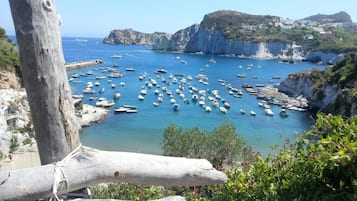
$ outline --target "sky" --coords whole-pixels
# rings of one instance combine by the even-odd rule
[[[270,15],[293,19],[299,19],[320,13],[321,14],[333,14],[342,11],[347,12],[351,17],[353,22],[357,22],[357,0],[255,0],[178,0],[93,0],[56,0],[57,11],[60,15],[62,20],[61,31],[63,36],[92,37],[96,37],[103,38],[108,35],[111,30],[131,28],[137,31],[149,33],[158,32],[174,33],[179,30],[200,22],[203,20],[204,15],[219,10],[231,10],[258,15]],[[15,33],[8,0],[0,0],[0,27],[5,28],[7,34],[12,35]]]

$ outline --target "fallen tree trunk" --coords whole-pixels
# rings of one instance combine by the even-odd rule
[[[82,147],[79,153],[72,158],[68,158],[63,161],[56,164],[50,164],[34,168],[11,171],[6,171],[0,172],[0,190],[1,200],[34,200],[53,196],[52,188],[54,185],[58,195],[73,191],[88,186],[100,183],[115,182],[124,182],[136,184],[141,184],[163,186],[177,186],[186,185],[195,186],[224,183],[227,179],[225,174],[214,169],[210,163],[204,159],[192,159],[144,154],[124,152],[113,152],[101,151],[86,147]]]

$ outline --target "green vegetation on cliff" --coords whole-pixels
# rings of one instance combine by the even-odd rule
[[[17,50],[15,46],[9,38],[7,37],[4,29],[0,28],[0,70],[10,70],[12,71],[16,70],[14,69],[19,66],[19,55]]]
[[[282,21],[279,17],[266,15],[267,16],[253,15],[232,11],[218,11],[206,15],[201,24],[207,30],[211,30],[215,29],[221,32],[226,38],[234,40],[256,42],[280,42],[290,44],[295,43],[302,46],[307,51],[316,50],[339,53],[344,52],[357,51],[357,30],[348,28],[318,27],[314,25],[303,26],[290,20]],[[324,16],[318,19],[324,19],[334,15],[322,15]],[[335,20],[347,20],[343,16]],[[345,21],[336,21],[340,23]],[[323,32],[319,32],[318,30],[323,30]]]

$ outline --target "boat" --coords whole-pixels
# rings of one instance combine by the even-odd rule
[[[74,94],[73,93],[72,98],[77,99],[82,99],[83,97],[83,95],[79,94]]]
[[[127,68],[124,70],[129,71],[131,71],[132,72],[136,70],[133,68]]]
[[[255,116],[256,116],[256,112],[252,111],[250,111],[250,115]]]
[[[106,88],[102,88],[97,92],[102,93],[103,93],[105,89]]]
[[[247,113],[246,112],[244,109],[240,109],[240,113],[243,114]]]
[[[210,106],[205,106],[204,108],[206,112],[211,112],[211,110],[212,110]]]
[[[156,107],[160,106],[159,105],[159,103],[157,102],[153,102],[153,106]]]
[[[95,92],[96,91],[91,89],[91,88],[88,87],[82,91],[84,92],[82,93],[87,94],[94,94]]]
[[[213,57],[208,61],[211,63],[216,63],[216,61]]]
[[[107,76],[96,76],[97,81],[98,80],[107,78],[105,77]]]
[[[125,112],[128,113],[137,113],[139,111],[135,109],[129,109]]]
[[[123,113],[128,111],[129,109],[125,107],[120,107],[116,109],[113,111],[116,113]]]
[[[138,95],[138,99],[140,100],[144,100],[145,99],[143,95]]]
[[[287,110],[283,108],[279,111],[281,112],[279,113],[281,117],[288,117],[288,115],[289,115]]]
[[[180,109],[180,105],[176,103],[174,104],[173,105],[173,109],[174,111],[178,111]]]
[[[156,69],[155,72],[157,74],[161,74],[159,73],[163,74],[167,73],[166,69],[158,68],[160,69]]]
[[[112,101],[110,101],[103,99],[105,100],[99,100],[96,102],[96,106],[99,107],[110,107],[116,104]]]
[[[266,115],[271,116],[275,115],[274,114],[273,112],[270,108],[266,108],[265,111]]]
[[[225,107],[221,106],[220,108],[219,106],[219,110],[223,113],[226,114],[228,111]]]
[[[129,109],[136,109],[138,108],[134,105],[125,105],[121,106]]]
[[[114,99],[119,99],[121,95],[119,92],[115,92],[117,93],[114,93]]]
[[[120,82],[120,86],[125,86],[125,82]]]
[[[281,77],[279,76],[272,76],[272,79],[281,79]]]
[[[112,54],[111,58],[116,59],[122,58],[122,56],[120,55],[115,55],[117,54],[113,55]]]
[[[111,88],[115,88],[117,86],[115,84],[111,84]]]

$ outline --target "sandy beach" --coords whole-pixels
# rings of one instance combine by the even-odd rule
[[[0,171],[9,170],[14,170],[18,169],[29,168],[33,167],[40,166],[40,162],[39,153],[37,152],[19,152],[17,153],[12,153],[11,155],[12,159],[10,160],[9,158],[0,161]]]

